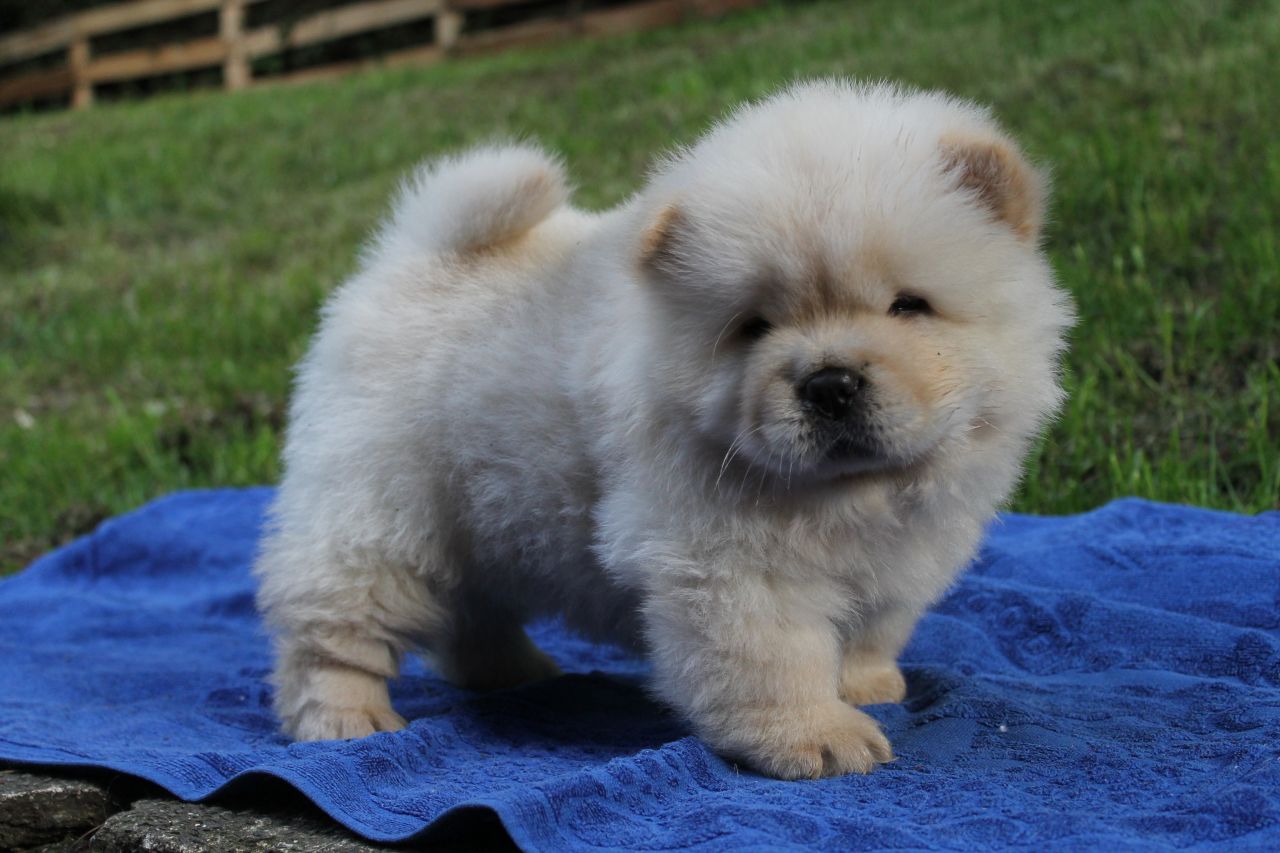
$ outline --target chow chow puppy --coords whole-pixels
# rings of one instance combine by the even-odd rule
[[[451,682],[473,689],[504,688],[556,675],[558,666],[523,633],[527,620],[557,613],[581,633],[649,655],[653,688],[718,752],[783,779],[868,771],[893,757],[886,737],[858,705],[901,701],[906,686],[896,660],[920,616],[973,556],[985,525],[1016,483],[1027,450],[1062,398],[1057,367],[1072,309],[1038,246],[1047,184],[985,110],[942,94],[818,81],[745,107],[660,164],[637,196],[604,214],[575,209],[560,161],[528,145],[486,147],[423,167],[405,190],[355,276],[334,293],[298,374],[285,451],[285,472],[257,567],[261,607],[276,633],[276,707],[286,733],[301,740],[352,738],[405,726],[387,698],[402,653],[420,651]]]

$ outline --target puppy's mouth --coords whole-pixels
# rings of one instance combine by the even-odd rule
[[[854,428],[847,427],[837,430],[820,430],[827,435],[815,436],[815,444],[820,454],[818,463],[815,467],[820,475],[833,478],[842,478],[869,474],[895,467],[895,462],[872,430],[859,426]]]
[[[849,430],[845,429],[827,441],[824,456],[826,460],[836,463],[845,463],[863,460],[874,460],[883,456],[883,451],[880,443],[871,431],[864,429]]]
[[[904,455],[876,424],[858,421],[839,425],[816,426],[811,435],[814,462],[813,469],[820,479],[835,480],[857,479],[883,474],[891,475],[916,469],[928,463],[929,452]]]

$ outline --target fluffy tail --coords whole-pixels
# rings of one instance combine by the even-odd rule
[[[413,250],[446,253],[467,253],[512,240],[532,229],[568,200],[569,192],[563,166],[541,150],[529,146],[507,145],[481,147],[459,155],[428,163],[418,169],[402,191],[389,225],[384,229],[380,242]]]

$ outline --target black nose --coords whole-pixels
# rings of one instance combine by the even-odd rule
[[[800,382],[798,393],[800,400],[824,417],[834,420],[845,420],[858,405],[865,382],[862,376],[849,370],[841,368],[824,368],[811,374]]]

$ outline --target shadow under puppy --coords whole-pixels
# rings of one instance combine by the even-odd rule
[[[638,196],[601,215],[573,209],[560,163],[530,146],[486,147],[424,167],[407,188],[357,274],[334,293],[296,381],[281,485],[259,562],[260,604],[277,634],[277,709],[286,731],[298,739],[352,738],[406,725],[390,706],[386,684],[406,650],[425,652],[443,676],[469,688],[501,688],[556,674],[556,666],[523,633],[527,619],[557,612],[582,633],[649,654],[655,688],[717,751],[785,779],[868,771],[893,755],[876,723],[855,705],[902,700],[905,684],[895,661],[920,616],[972,557],[984,527],[1015,484],[1030,443],[1061,401],[1057,365],[1072,310],[1037,245],[1046,184],[984,110],[940,94],[835,82],[806,83],[744,108],[660,165]]]

